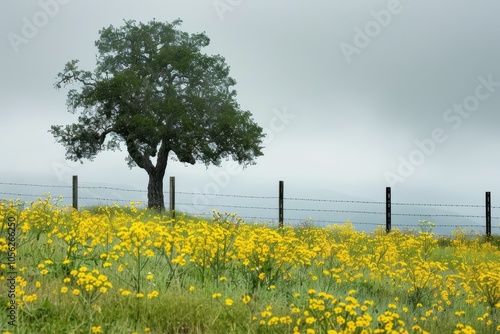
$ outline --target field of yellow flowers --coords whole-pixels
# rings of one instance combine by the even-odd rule
[[[280,228],[269,225],[244,223],[233,214],[214,213],[213,220],[180,215],[174,220],[167,214],[137,208],[138,203],[122,206],[98,207],[78,212],[58,204],[60,200],[49,197],[28,203],[17,200],[2,200],[0,208],[0,333],[311,333],[500,333],[500,253],[497,236],[489,240],[457,230],[453,237],[437,238],[432,232],[433,223],[422,221],[419,231],[393,231],[387,234],[381,229],[371,233],[357,232],[349,223],[321,228],[309,226]]]

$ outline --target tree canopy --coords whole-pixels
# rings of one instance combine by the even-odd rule
[[[104,150],[117,150],[123,142],[128,152],[128,163],[130,167],[137,166],[144,169],[149,175],[148,195],[149,207],[164,208],[162,184],[169,155],[176,156],[179,161],[190,164],[201,163],[219,165],[223,159],[232,159],[243,165],[253,164],[258,156],[262,155],[263,129],[255,123],[250,112],[242,110],[236,100],[235,80],[229,76],[229,67],[221,55],[205,55],[200,50],[209,45],[210,39],[203,33],[189,34],[178,29],[183,21],[177,20],[171,23],[153,21],[146,24],[128,21],[121,27],[110,26],[101,30],[99,39],[94,43],[98,51],[95,71],[86,71],[78,69],[78,60],[71,60],[58,75],[55,87],[59,89],[68,85],[75,86],[68,91],[67,100],[68,112],[79,113],[78,122],[65,126],[53,125],[49,131],[66,149],[66,158],[74,161],[93,160],[98,153]]]

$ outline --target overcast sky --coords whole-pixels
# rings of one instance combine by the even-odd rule
[[[238,100],[242,108],[252,112],[255,119],[268,133],[263,157],[242,172],[234,172],[228,181],[221,176],[214,179],[214,173],[228,173],[228,166],[207,169],[203,166],[186,166],[174,161],[169,162],[167,176],[176,175],[178,189],[186,191],[211,191],[218,184],[216,191],[256,194],[276,188],[279,180],[285,180],[287,190],[299,189],[328,190],[372,198],[379,192],[381,201],[387,185],[402,199],[418,194],[418,201],[482,203],[485,191],[491,191],[494,203],[500,202],[500,130],[500,19],[500,2],[455,0],[315,1],[161,0],[153,1],[110,0],[106,1],[42,0],[38,1],[1,1],[0,6],[0,93],[1,182],[22,181],[40,183],[50,177],[62,184],[69,182],[72,174],[79,174],[81,182],[128,185],[135,188],[146,189],[147,173],[137,168],[130,170],[125,163],[126,152],[107,152],[82,165],[66,161],[64,148],[47,132],[51,124],[69,124],[77,119],[66,111],[66,91],[52,88],[57,74],[71,59],[80,59],[81,69],[94,70],[96,50],[94,46],[100,29],[110,25],[121,25],[124,19],[171,21],[178,18],[183,20],[182,29],[191,33],[205,31],[212,42],[205,52],[224,56],[237,83]]]

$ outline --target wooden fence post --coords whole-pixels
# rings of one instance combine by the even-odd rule
[[[391,230],[391,187],[386,187],[386,231],[388,234]]]
[[[170,178],[170,209],[172,216],[172,218],[175,218],[175,178],[176,177],[172,176]]]
[[[77,175],[73,175],[72,184],[72,200],[73,204],[72,205],[74,209],[78,210],[78,177]]]
[[[491,196],[490,192],[486,192],[486,215],[486,234],[487,238],[491,237]]]
[[[279,181],[279,227],[282,228],[283,226],[284,216],[283,218],[284,200],[284,181]]]

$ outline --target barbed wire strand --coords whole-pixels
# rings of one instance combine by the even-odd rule
[[[301,201],[326,202],[335,203],[371,204],[382,205],[387,203],[380,201],[341,200],[327,199],[300,198],[294,197],[285,197],[284,200]],[[413,206],[449,207],[461,207],[484,208],[484,205],[472,204],[455,204],[421,203],[394,202],[390,205]],[[276,199],[279,197],[273,196],[238,195],[236,194],[215,194],[205,193],[183,192],[176,192],[176,194],[189,195],[199,195],[204,196],[225,197],[249,198],[260,199]],[[45,185],[29,183],[0,182],[0,185],[19,186],[45,187],[58,188],[72,188],[72,185]],[[102,186],[86,186],[80,185],[79,188],[86,189],[96,189],[113,190],[131,192],[143,192],[147,193],[147,190],[129,189],[112,187]],[[500,209],[500,207],[492,206],[492,208]],[[169,192],[164,192],[164,194],[169,194]]]

